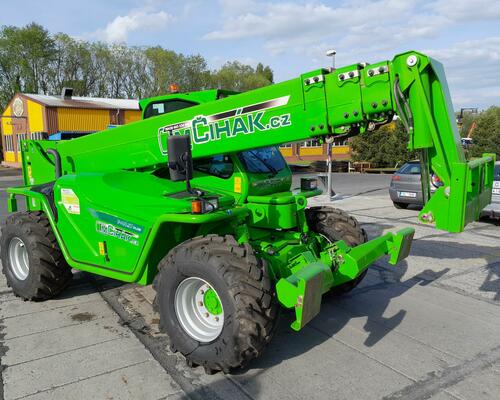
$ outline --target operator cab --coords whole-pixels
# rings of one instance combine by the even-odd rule
[[[230,178],[235,170],[234,163],[239,161],[244,172],[255,174],[261,174],[265,178],[274,177],[287,167],[286,162],[276,146],[271,146],[239,152],[235,154],[236,160],[229,154],[220,154],[208,157],[193,160],[194,164],[194,170],[210,175],[221,178],[226,179]]]
[[[209,90],[184,93],[177,93],[177,92],[166,95],[143,99],[139,102],[139,106],[142,111],[142,119],[150,118],[198,105],[218,100],[232,95],[239,94],[239,92],[215,89],[216,90]]]
[[[193,159],[193,168],[195,172],[195,182],[202,183],[196,179],[206,175],[222,179],[219,183],[213,181],[209,182],[212,187],[220,185],[222,189],[228,187],[227,181],[233,179],[236,172],[247,174],[248,178],[249,190],[248,194],[255,194],[262,195],[273,192],[289,190],[291,183],[291,176],[286,162],[276,146],[271,146],[229,154],[220,154],[204,158]],[[201,104],[218,100],[239,93],[234,91],[220,90],[207,90],[187,93],[175,93],[141,100],[139,104],[142,111],[142,118],[146,119],[162,115]],[[161,168],[154,173],[159,177],[169,177],[165,168]]]
[[[194,178],[193,185],[204,186],[205,177],[220,178],[215,180],[211,179],[209,187],[237,193],[243,192],[247,195],[268,195],[272,193],[285,192],[290,190],[292,177],[288,166],[277,146],[270,146],[233,153],[221,154],[193,160]],[[243,189],[242,184],[248,188]],[[243,176],[247,177],[242,181]]]

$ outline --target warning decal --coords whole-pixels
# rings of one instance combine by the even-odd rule
[[[66,188],[62,188],[61,191],[61,199],[62,203],[67,211],[71,214],[80,214],[80,205],[79,200],[77,196],[72,189]]]

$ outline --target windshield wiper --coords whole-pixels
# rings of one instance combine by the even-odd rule
[[[250,155],[251,154],[265,166],[268,168],[269,172],[273,173],[272,174],[272,176],[274,176],[278,174],[278,170],[265,160],[263,159],[259,156],[253,151],[249,151]]]

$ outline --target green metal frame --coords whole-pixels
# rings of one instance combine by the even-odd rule
[[[8,188],[10,212],[17,211],[17,196],[25,196],[28,210],[42,210],[47,216],[64,256],[71,267],[128,282],[151,283],[159,261],[171,248],[192,237],[210,233],[231,234],[241,243],[250,243],[257,255],[268,263],[271,277],[276,284],[277,297],[284,307],[295,308],[296,318],[291,327],[298,331],[319,312],[322,295],[332,288],[354,279],[380,257],[388,254],[390,263],[395,264],[408,255],[414,230],[407,228],[395,234],[389,233],[352,249],[343,242],[330,243],[322,236],[309,230],[305,216],[307,199],[320,191],[300,192],[291,190],[291,172],[287,167],[275,175],[248,172],[237,155],[242,151],[294,141],[338,135],[348,136],[367,133],[375,126],[390,122],[396,112],[410,131],[409,148],[421,151],[425,169],[437,172],[444,184],[429,200],[420,214],[421,221],[434,222],[438,228],[458,233],[469,222],[478,218],[480,210],[490,201],[493,176],[494,155],[486,155],[480,159],[466,162],[460,143],[442,67],[439,63],[420,53],[409,52],[398,55],[392,60],[369,65],[356,64],[335,70],[323,69],[312,71],[292,80],[240,94],[215,90],[163,96],[140,101],[141,109],[145,110],[148,104],[166,100],[186,100],[198,105],[68,141],[23,141],[21,145],[24,187]],[[226,153],[235,169],[227,179],[196,171],[191,185],[219,198],[219,210],[198,216],[190,212],[193,196],[183,193],[186,184],[163,178],[159,172],[166,168],[168,159],[166,141],[169,135],[191,135],[193,159],[198,159]],[[48,149],[56,150],[60,157],[61,177],[55,175],[55,161]],[[53,203],[40,190],[40,185],[50,183],[53,189]]]

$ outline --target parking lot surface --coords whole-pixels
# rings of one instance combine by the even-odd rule
[[[220,399],[499,399],[500,393],[500,225],[492,220],[470,224],[462,234],[449,234],[417,222],[418,209],[396,210],[389,199],[387,189],[390,177],[382,175],[335,174],[334,188],[338,195],[332,202],[322,196],[312,200],[310,205],[327,204],[347,210],[361,222],[371,238],[409,226],[416,230],[414,243],[409,257],[397,266],[391,266],[384,261],[375,264],[359,287],[343,297],[324,297],[321,313],[300,332],[291,331],[292,314],[283,312],[273,341],[263,355],[244,370],[228,375],[205,375],[201,367],[192,369],[186,366],[183,357],[168,351],[168,337],[158,332],[158,315],[152,309],[154,293],[151,287],[140,287],[78,273],[72,287],[59,298],[43,303],[27,303],[13,297],[4,285],[0,290],[0,356],[5,399],[78,398],[148,399],[173,398]],[[4,214],[5,193],[0,191],[1,210]]]

